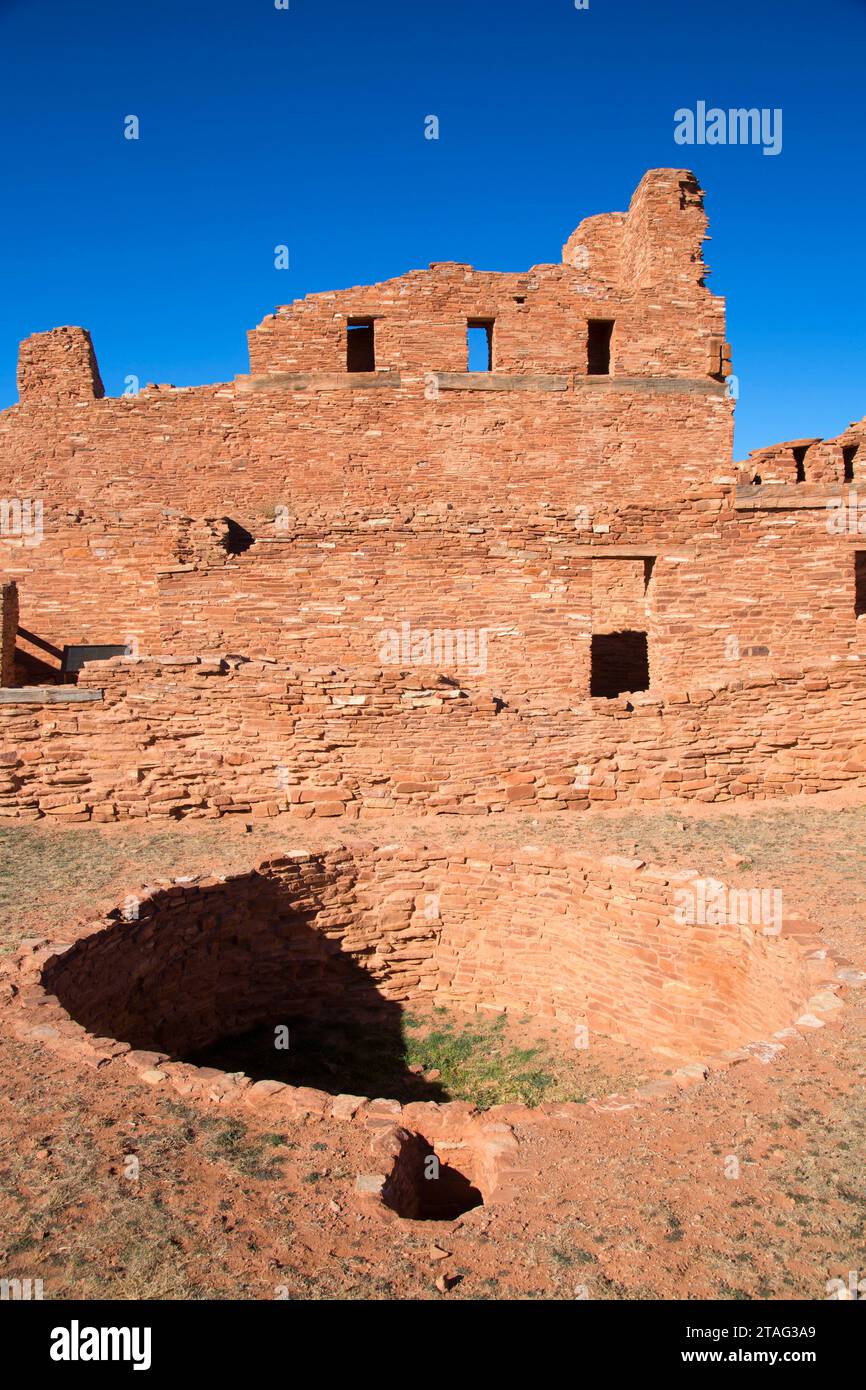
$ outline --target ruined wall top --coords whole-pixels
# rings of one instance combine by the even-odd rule
[[[685,169],[657,169],[646,172],[633,196],[627,213],[605,213],[582,221],[563,247],[563,263],[585,271],[595,280],[626,291],[647,288],[702,288],[707,269],[701,252],[708,222],[703,203],[703,193],[694,174]]]
[[[686,169],[656,169],[644,175],[626,212],[586,218],[564,245],[562,263],[537,265],[521,273],[481,271],[461,262],[439,262],[378,284],[314,294],[279,308],[248,334],[251,377],[259,378],[288,373],[320,373],[416,377],[426,372],[467,373],[467,330],[483,327],[489,334],[491,373],[592,375],[591,325],[609,330],[610,374],[620,377],[722,378],[730,359],[724,344],[724,301],[706,288],[702,246],[708,224],[697,179]],[[21,404],[62,406],[99,400],[104,393],[89,334],[83,328],[65,327],[32,335],[20,345],[18,380]]]
[[[346,334],[353,322],[374,324],[376,370],[466,372],[466,324],[491,326],[491,370],[503,372],[570,372],[587,375],[587,324],[594,320],[614,323],[614,371],[621,376],[706,376],[720,373],[724,354],[724,301],[705,288],[706,267],[701,254],[708,224],[696,175],[681,169],[649,170],[635,192],[627,213],[611,213],[585,219],[564,245],[561,264],[541,264],[519,273],[488,272],[457,262],[436,263],[380,284],[312,295],[279,308],[248,335],[251,374],[344,370]]]
[[[736,464],[739,482],[752,484],[803,483],[826,484],[853,483],[862,477],[862,470],[866,461],[866,416],[862,420],[853,422],[837,436],[829,438],[807,437],[783,441],[751,451],[747,459]]]
[[[103,397],[104,391],[90,335],[84,328],[68,326],[33,335],[20,344],[18,365],[18,382],[19,394],[22,401],[56,404],[93,400]]]

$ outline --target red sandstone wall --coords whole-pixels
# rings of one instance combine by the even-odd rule
[[[861,531],[828,531],[834,497],[815,488],[735,489],[726,465],[711,411],[727,405],[714,397],[636,396],[618,420],[608,392],[580,402],[575,396],[509,399],[491,414],[490,393],[451,392],[430,403],[420,389],[413,405],[404,391],[387,409],[400,415],[385,432],[386,407],[361,400],[331,402],[307,393],[317,417],[315,438],[330,460],[323,470],[309,467],[310,415],[292,421],[254,397],[257,429],[280,433],[281,443],[260,453],[251,479],[248,455],[240,468],[198,456],[200,495],[177,468],[178,507],[165,500],[166,478],[129,435],[99,432],[35,479],[14,473],[4,485],[8,496],[47,495],[43,543],[27,548],[0,537],[4,570],[21,582],[22,624],[52,643],[138,639],[142,652],[229,649],[295,659],[301,642],[313,661],[371,662],[370,632],[399,620],[459,627],[475,626],[512,628],[512,654],[490,671],[505,696],[522,694],[521,668],[538,688],[579,698],[586,693],[588,632],[611,629],[598,583],[595,612],[585,567],[590,550],[609,569],[605,551],[619,545],[656,557],[647,620],[653,681],[659,688],[826,655],[863,654],[863,635],[854,610],[854,550],[863,547]],[[217,547],[191,552],[182,535],[202,516],[234,516],[262,539],[244,555],[229,557]],[[129,418],[143,402],[100,401],[91,408]],[[84,459],[110,452],[115,471],[104,476]],[[344,461],[348,432],[354,431],[354,460]],[[538,447],[539,427],[561,442]],[[588,529],[576,530],[577,509],[586,507]],[[669,498],[673,477],[682,494],[675,507]],[[173,414],[169,397],[152,408]],[[62,430],[50,450],[64,454]],[[490,645],[504,655],[504,633]]]
[[[588,689],[589,573],[574,545],[604,544],[613,529],[652,549],[681,537],[673,500],[701,528],[706,491],[730,456],[731,408],[718,377],[718,344],[724,336],[724,303],[705,288],[701,246],[707,224],[697,183],[685,170],[660,170],[646,175],[627,213],[587,220],[566,247],[564,263],[503,275],[444,264],[379,285],[312,297],[278,312],[250,336],[251,375],[231,384],[191,389],[149,388],[137,397],[103,399],[88,334],[74,328],[34,336],[21,347],[21,404],[0,415],[0,486],[11,496],[38,497],[46,507],[41,545],[10,551],[0,536],[0,560],[22,583],[22,623],[50,643],[137,641],[142,652],[233,650],[295,659],[301,642],[313,661],[368,664],[371,628],[402,621],[443,623],[499,629],[494,677],[518,697],[527,686],[580,696]],[[185,550],[182,532],[204,517],[227,517],[281,546],[258,545],[224,573],[226,556]],[[378,372],[370,376],[345,372],[346,319],[376,315]],[[616,318],[612,377],[587,376],[587,322],[595,316]],[[466,373],[466,320],[495,317],[493,376]]]
[[[644,176],[627,213],[583,222],[563,248],[563,265],[541,265],[517,275],[483,272],[459,263],[439,263],[380,285],[310,296],[269,316],[249,337],[252,375],[279,372],[344,372],[347,318],[375,319],[377,369],[387,372],[467,371],[466,320],[494,320],[493,371],[587,373],[586,324],[589,319],[615,319],[614,369],[618,375],[704,377],[712,369],[713,346],[724,334],[724,304],[705,289],[702,249],[707,223],[702,193],[693,174],[683,170],[651,170]]]
[[[90,336],[84,329],[64,326],[45,333],[34,334],[21,345],[18,366],[18,386],[21,400],[48,408],[88,402],[102,397],[104,393]]]
[[[135,634],[144,652],[220,648],[288,655],[306,596],[325,583],[324,603],[347,603],[330,661],[361,660],[355,628],[409,618],[432,597],[478,575],[476,623],[495,626],[497,604],[509,599],[510,621],[518,628],[557,620],[557,583],[582,583],[577,547],[604,546],[614,534],[653,553],[681,542],[684,517],[700,532],[715,523],[721,490],[707,486],[729,449],[729,404],[712,381],[706,393],[685,384],[679,394],[606,384],[577,393],[447,391],[428,401],[422,381],[392,393],[268,391],[231,401],[216,444],[189,394],[128,402],[99,401],[68,423],[29,409],[0,418],[9,494],[46,499],[43,543],[3,554],[4,567],[22,583],[22,624],[49,642],[114,641]],[[223,557],[181,558],[175,534],[183,518],[230,515],[260,538],[279,540],[237,557],[237,620]],[[372,571],[387,542],[393,571],[410,556],[404,587],[376,588]],[[558,624],[564,644],[559,663],[571,689],[580,694],[582,672],[574,672],[570,622]],[[588,602],[580,598],[573,607],[589,621]],[[412,564],[422,591],[412,592]],[[672,511],[672,491],[683,500]]]
[[[846,480],[846,470],[850,474],[847,481],[862,487],[866,481],[866,419],[853,423],[839,435],[831,439],[807,438],[782,442],[752,451],[747,460],[737,465],[742,482],[764,485],[797,485],[799,461],[804,476],[798,480],[806,485],[841,484]]]
[[[865,656],[863,623],[855,611],[854,557],[866,528],[828,529],[830,503],[852,496],[843,479],[843,450],[859,447],[853,490],[866,456],[864,424],[807,448],[804,486],[791,483],[794,458],[790,442],[739,468],[731,462],[732,403],[724,392],[724,303],[705,287],[703,198],[694,177],[681,169],[647,173],[626,212],[589,218],[567,240],[562,263],[506,276],[447,263],[379,285],[314,296],[281,310],[250,335],[252,375],[229,384],[191,388],[150,387],[137,397],[104,399],[88,334],[72,327],[36,335],[21,346],[21,404],[0,414],[0,495],[44,502],[44,536],[36,546],[0,534],[0,567],[21,585],[21,624],[52,644],[133,641],[143,655],[231,651],[291,663],[362,668],[376,662],[381,631],[399,625],[488,633],[488,669],[481,674],[439,663],[421,678],[447,672],[518,706],[583,702],[589,691],[590,637],[625,624],[647,631],[652,689],[662,694],[700,682],[739,679],[790,663]],[[345,323],[352,316],[375,315],[379,370],[370,376],[345,372]],[[586,375],[586,320],[599,314],[616,318],[612,377]],[[495,316],[493,376],[466,374],[465,321]],[[258,538],[245,554],[229,555],[213,528],[230,516]],[[640,593],[640,567],[652,559],[652,579]],[[759,472],[763,486],[737,486]]]
[[[347,665],[375,662],[380,630],[405,620],[413,626],[488,629],[489,687],[517,703],[529,690],[579,700],[589,692],[589,636],[627,626],[647,631],[653,687],[663,691],[707,679],[728,680],[791,662],[866,656],[866,634],[855,607],[855,551],[866,548],[863,534],[828,530],[834,516],[825,497],[796,499],[798,506],[773,497],[733,499],[720,488],[685,500],[678,511],[632,507],[595,513],[604,516],[604,535],[583,539],[561,517],[527,519],[503,537],[484,525],[474,537],[449,515],[437,530],[416,517],[408,530],[387,519],[364,536],[324,530],[271,531],[256,547],[217,570],[163,573],[158,581],[161,633],[166,650],[191,653],[201,649],[201,633],[209,633],[213,648],[262,655]]]
[[[278,814],[375,817],[395,810],[484,815],[514,806],[556,810],[677,797],[710,801],[776,796],[866,784],[866,673],[859,663],[835,663],[660,696],[635,696],[633,710],[623,701],[587,701],[558,709],[499,709],[490,698],[447,683],[423,684],[415,672],[370,669],[366,672],[300,671],[257,662],[226,670],[220,662],[116,660],[86,667],[72,703],[0,704],[0,817],[51,816],[63,822],[169,815]],[[104,698],[82,703],[82,698],[104,690]]]

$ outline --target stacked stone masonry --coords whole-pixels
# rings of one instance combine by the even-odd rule
[[[76,687],[61,687],[51,702],[28,690],[8,691],[0,706],[0,817],[50,818],[65,823],[179,815],[211,818],[229,814],[372,818],[392,812],[483,815],[511,809],[558,811],[672,799],[722,801],[813,793],[866,785],[866,669],[850,663],[786,669],[711,687],[551,707],[501,708],[489,698],[443,680],[429,687],[418,683],[418,673],[373,669],[367,672],[289,671],[274,663],[117,658],[86,666]]]
[[[127,921],[121,908],[85,929],[71,944],[40,952],[40,985],[52,998],[55,1024],[59,1006],[94,1038],[113,1039],[175,1060],[262,1023],[270,1029],[291,1018],[372,1017],[381,1029],[411,1001],[554,1018],[679,1060],[720,1053],[791,1026],[837,971],[807,922],[785,921],[772,932],[756,926],[683,921],[681,893],[699,888],[692,871],[675,872],[616,857],[598,860],[536,848],[492,853],[488,847],[385,846],[359,844],[312,853],[298,851],[266,862],[247,875],[168,887],[136,901],[136,914]]]
[[[0,579],[21,592],[16,664],[11,673],[4,632],[4,685],[17,684],[0,699],[0,814],[75,819],[236,811],[370,814],[399,807],[481,813],[514,803],[559,807],[678,795],[709,800],[826,789],[862,779],[862,663],[866,646],[866,521],[860,532],[857,487],[866,458],[866,420],[834,439],[789,441],[734,464],[724,301],[706,287],[704,194],[686,169],[647,172],[625,212],[586,218],[564,245],[562,261],[507,275],[444,262],[378,285],[309,296],[270,315],[249,336],[250,374],[202,388],[147,385],[138,395],[106,397],[89,334],[74,326],[36,334],[20,345],[20,403],[0,414]],[[75,688],[61,683],[65,647],[125,644],[138,660],[87,665]],[[491,371],[468,371],[467,328],[489,326]],[[360,331],[374,357],[365,363],[348,341]]]

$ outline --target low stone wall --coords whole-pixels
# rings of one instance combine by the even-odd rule
[[[826,965],[807,925],[681,921],[684,890],[698,903],[701,890],[693,875],[646,867],[640,860],[588,858],[536,850],[492,854],[483,849],[456,852],[416,845],[404,848],[367,846],[288,854],[225,881],[174,886],[133,904],[134,920],[108,920],[45,965],[41,983],[89,1033],[181,1058],[256,1027],[275,1028],[295,1019],[363,1018],[373,1029],[399,1031],[402,1005],[420,999],[471,1011],[481,1008],[560,1019],[608,1037],[682,1059],[731,1048],[786,1027],[802,1014]]]
[[[516,807],[545,811],[681,798],[720,802],[819,792],[866,784],[866,667],[855,661],[786,669],[709,688],[632,696],[632,700],[587,700],[573,706],[511,709],[444,680],[423,687],[416,673],[392,669],[300,671],[273,663],[154,658],[137,661],[121,658],[85,667],[76,692],[90,702],[34,702],[32,691],[0,703],[0,818],[51,818],[64,823],[167,816],[278,815],[372,818],[394,812],[488,814]]]

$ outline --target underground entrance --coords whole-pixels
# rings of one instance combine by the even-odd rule
[[[287,854],[227,880],[172,885],[142,898],[131,921],[118,910],[43,965],[41,984],[88,1034],[196,1065],[344,1097],[382,1097],[405,1102],[467,1100],[478,1111],[509,1100],[529,1105],[623,1091],[663,1069],[669,1060],[692,1061],[786,1027],[797,1018],[814,987],[807,963],[790,939],[738,921],[711,927],[690,922],[682,898],[701,904],[701,881],[644,866],[637,860],[600,860],[528,847],[490,857],[421,845],[364,846]]]
[[[406,1134],[381,1192],[383,1204],[404,1219],[439,1221],[451,1221],[485,1203],[482,1193],[468,1173],[440,1156],[422,1135]],[[463,1169],[473,1169],[477,1157],[468,1146],[460,1145]]]

